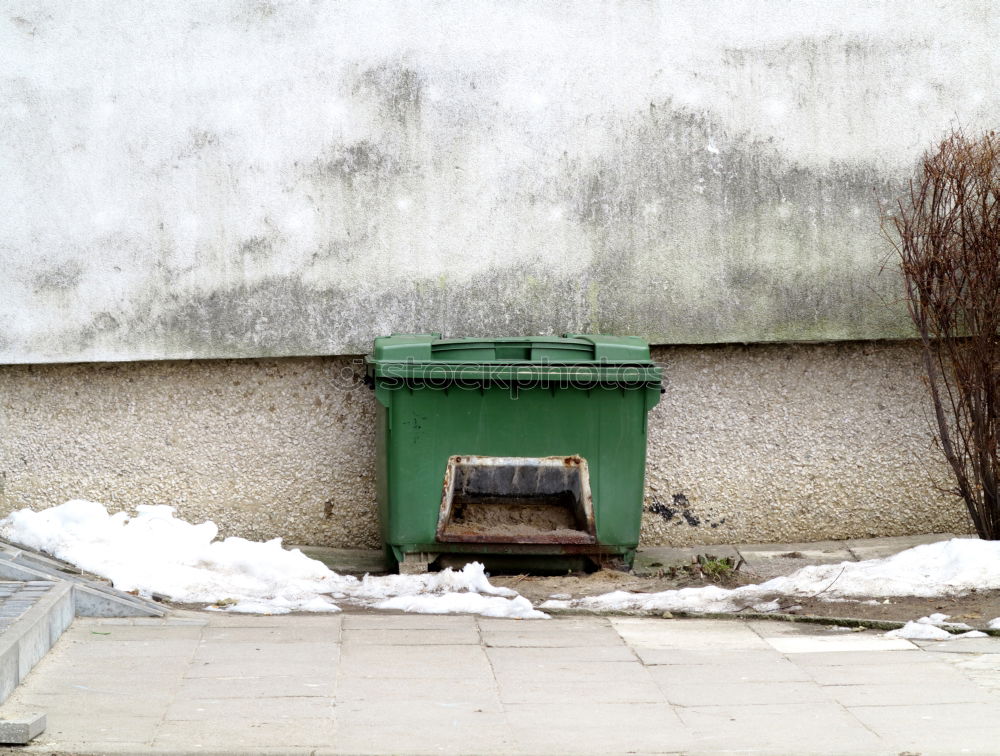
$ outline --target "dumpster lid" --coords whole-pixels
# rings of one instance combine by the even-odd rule
[[[527,337],[442,339],[440,333],[425,334],[399,334],[376,338],[371,362],[403,362],[472,363],[533,363],[564,364],[607,363],[618,364],[651,364],[649,345],[639,337],[577,334],[565,334],[560,337],[549,336]]]

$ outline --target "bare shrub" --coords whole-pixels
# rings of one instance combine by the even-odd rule
[[[1000,430],[1000,140],[993,131],[974,139],[954,130],[935,150],[925,153],[917,177],[911,181],[909,193],[898,202],[898,211],[886,224],[897,233],[889,236],[898,253],[909,311],[922,343],[924,365],[937,423],[939,445],[954,474],[955,487],[952,492],[963,499],[980,538],[1000,541],[1000,502],[998,498],[998,434]]]

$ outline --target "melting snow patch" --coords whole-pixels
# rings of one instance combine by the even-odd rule
[[[908,621],[902,628],[885,633],[886,637],[895,638],[902,638],[914,640],[924,640],[947,641],[959,638],[970,638],[989,637],[986,633],[974,630],[956,634],[950,633],[940,627],[922,623],[918,621]]]
[[[480,563],[467,564],[462,570],[410,576],[396,575],[358,578],[340,575],[296,550],[285,550],[278,538],[263,543],[232,537],[215,541],[219,529],[210,521],[195,525],[176,518],[172,506],[139,506],[133,518],[124,513],[110,515],[100,503],[75,500],[40,512],[22,509],[0,521],[0,537],[42,551],[110,580],[116,588],[148,596],[155,592],[181,603],[212,603],[217,611],[280,614],[296,611],[340,612],[333,599],[379,608],[430,613],[477,613],[495,617],[539,618],[548,616],[532,609],[529,602],[510,589],[491,586]]]
[[[904,638],[914,640],[951,640],[955,638],[988,637],[985,633],[973,630],[970,626],[964,623],[955,623],[947,622],[949,615],[936,613],[906,623],[903,627],[886,633],[886,637],[895,638]],[[963,630],[967,632],[955,633],[949,632],[944,628],[950,628],[954,630]]]
[[[1000,630],[1000,617],[993,619],[989,621],[987,625],[988,629],[996,630]]]
[[[948,622],[950,615],[935,613],[929,616],[919,618],[916,622],[924,624],[953,629],[970,631],[974,628],[965,623],[955,622]]]
[[[909,621],[901,628],[886,633],[885,636],[891,638],[903,638],[913,640],[951,640],[953,636],[947,631],[935,626],[919,622]]]
[[[375,604],[375,608],[401,610],[407,612],[435,614],[458,613],[476,614],[489,617],[500,617],[524,619],[550,619],[549,615],[534,609],[529,601],[520,595],[508,600],[497,596],[488,596],[476,593],[446,593],[444,594],[426,594],[399,596],[386,599]]]
[[[727,613],[748,609],[760,612],[776,612],[779,608],[778,602],[741,589],[728,590],[713,585],[697,588],[687,588],[648,594],[619,591],[592,597],[584,597],[573,600],[547,600],[540,605],[540,609],[563,609],[574,608],[596,611],[684,612]]]
[[[620,591],[568,601],[545,601],[540,609],[580,609],[594,611],[681,611],[701,613],[724,613],[751,610],[761,612],[779,611],[781,598],[817,598],[827,601],[861,599],[871,602],[871,597],[909,596],[926,597],[959,595],[972,589],[983,590],[1000,589],[1000,542],[971,539],[953,539],[946,541],[921,545],[886,558],[826,565],[807,566],[789,575],[777,577],[761,584],[729,589],[711,586],[641,594]],[[962,623],[952,623],[958,630]]]

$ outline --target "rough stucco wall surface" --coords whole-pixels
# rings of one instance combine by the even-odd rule
[[[40,509],[77,497],[104,503],[110,510],[133,510],[138,504],[170,504],[188,521],[214,520],[223,535],[237,535],[258,540],[284,535],[286,542],[345,545],[378,544],[374,498],[374,399],[371,391],[360,382],[359,366],[349,358],[245,361],[156,362],[0,368],[0,484],[0,502],[5,512],[27,506]]]
[[[912,343],[845,344],[656,349],[653,357],[665,365],[666,394],[650,416],[644,537],[647,542],[667,544],[802,541],[939,532],[970,533],[970,523],[961,502],[938,491],[951,483],[946,465],[932,438],[933,413],[920,378],[922,374],[918,348]]]
[[[886,249],[878,231],[878,204],[896,197],[920,153],[956,121],[971,129],[993,126],[1000,107],[997,5],[981,2],[725,0],[575,2],[556,0],[395,2],[324,0],[307,3],[255,0],[60,3],[12,0],[0,10],[0,362],[21,363],[361,353],[376,335],[414,330],[485,336],[579,332],[636,333],[657,344],[890,338],[909,334],[892,275],[877,276]]]
[[[0,511],[47,507],[72,498],[91,498],[117,510],[150,503],[175,505],[186,520],[215,520],[223,535],[341,546],[378,546],[378,527],[374,496],[374,401],[352,357],[0,367]],[[967,532],[962,506],[934,490],[948,479],[932,445],[916,350],[911,344],[855,344],[657,349],[654,356],[665,365],[667,392],[650,417],[643,542],[672,544],[817,539],[931,532]]]

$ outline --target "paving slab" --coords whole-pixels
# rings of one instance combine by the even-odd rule
[[[932,687],[940,685],[945,686],[967,682],[969,677],[953,665],[942,662],[927,661],[916,655],[912,655],[913,663],[895,665],[887,672],[885,665],[860,663],[847,665],[794,665],[821,685],[840,686],[858,686],[881,685],[890,680],[895,684]],[[992,668],[1000,671],[1000,666],[996,666]]]
[[[267,627],[284,628],[289,627],[289,616],[284,614],[264,615],[256,615],[232,612],[199,612],[184,610],[175,610],[183,622],[195,625],[197,616],[203,618],[207,615],[212,618],[205,623],[214,628],[240,627],[247,628]],[[326,613],[295,614],[294,626],[298,628],[312,628],[316,627],[331,631],[340,625],[344,618],[342,613]]]
[[[707,647],[718,650],[766,649],[769,645],[752,628],[740,622],[722,622],[710,620],[651,620],[644,618],[613,618],[611,622],[614,628],[628,644],[634,647],[669,649],[703,649]]]
[[[1000,736],[997,723],[1000,719],[1000,702],[990,703],[936,704],[852,707],[847,710],[868,728],[894,747],[922,753],[932,752],[953,753],[997,753]]]
[[[166,720],[187,721],[219,721],[223,720],[282,721],[293,719],[315,719],[333,716],[334,701],[333,697],[311,696],[265,696],[250,698],[188,698],[175,696],[163,714]]]
[[[592,662],[585,664],[552,664],[526,668],[496,668],[495,672],[500,698],[505,703],[538,703],[609,702],[638,702],[661,703],[666,699],[647,671],[639,662],[628,662]]]
[[[728,662],[718,660],[713,663],[698,664],[656,665],[647,666],[647,670],[654,680],[665,690],[669,687],[675,688],[690,685],[706,685],[723,686],[739,683],[768,683],[786,682],[812,683],[817,682],[812,674],[782,656],[776,654],[765,661],[748,661],[740,655]]]
[[[667,665],[691,665],[728,667],[738,663],[751,663],[768,664],[783,660],[783,656],[765,643],[764,647],[749,649],[728,649],[712,650],[709,646],[698,649],[653,648],[638,645],[630,648],[646,666]]]
[[[10,709],[15,712],[27,709],[43,711],[50,715],[59,714],[75,715],[81,711],[81,705],[93,717],[108,717],[113,720],[119,717],[146,716],[160,716],[175,698],[178,685],[148,685],[145,693],[94,690],[86,686],[74,686],[54,692],[34,689],[18,690],[10,700]]]
[[[454,754],[506,754],[518,752],[518,744],[504,714],[484,710],[474,703],[417,700],[396,703],[392,706],[374,706],[367,702],[351,702],[336,706],[335,716],[338,722],[335,752],[356,754],[429,753]]]
[[[489,647],[526,647],[530,648],[551,647],[572,647],[617,646],[623,645],[622,637],[611,627],[601,627],[597,628],[571,628],[556,634],[531,631],[525,632],[500,632],[488,630],[482,630],[482,641]]]
[[[157,642],[175,640],[201,640],[204,627],[190,624],[178,625],[170,624],[146,625],[124,624],[100,622],[89,625],[91,635],[100,637],[95,639],[105,643],[125,642],[129,641],[148,642],[150,638],[150,628],[156,628]]]
[[[904,651],[912,649],[914,645],[906,639],[888,638],[881,634],[867,633],[853,634],[823,635],[809,634],[798,637],[788,635],[768,637],[764,640],[778,651],[785,654],[856,652],[871,652]]]
[[[693,731],[695,739],[691,749],[695,752],[744,751],[751,747],[755,752],[802,753],[829,753],[872,752],[885,753],[893,747],[879,738],[860,721],[838,704],[830,702],[815,703],[708,706],[678,709],[679,718]]]
[[[434,646],[358,645],[343,648],[339,669],[342,677],[373,677],[387,679],[436,677],[445,679],[456,678],[463,679],[470,676],[488,677],[492,672],[484,648],[469,645],[449,646]]]
[[[337,704],[366,701],[377,707],[392,702],[418,700],[432,701],[442,704],[474,704],[476,708],[498,712],[502,711],[497,682],[492,677],[480,676],[463,679],[441,679],[428,676],[421,678],[396,678],[392,679],[363,677],[343,677],[338,680],[335,697]]]
[[[197,643],[190,657],[192,664],[203,662],[242,662],[252,668],[271,659],[279,659],[290,663],[310,662],[319,666],[339,662],[342,646],[339,642],[323,641],[304,641],[300,643],[274,643],[247,641],[235,642],[213,641]]]
[[[829,702],[835,699],[820,686],[812,681],[802,682],[787,682],[779,681],[757,682],[732,681],[720,684],[716,682],[675,682],[662,673],[672,668],[661,667],[656,677],[667,701],[671,704],[682,707],[775,704],[797,704],[809,702]]]
[[[403,629],[426,630],[445,630],[454,631],[462,629],[475,629],[479,627],[476,617],[463,615],[388,614],[384,613],[375,613],[371,614],[346,614],[341,616],[342,627],[345,631],[374,630],[399,630]],[[497,630],[497,625],[505,627],[528,624],[508,621],[487,623],[487,627]]]
[[[50,727],[17,753],[219,753],[411,754],[690,753],[753,749],[765,752],[934,752],[965,744],[965,728],[942,724],[946,733],[922,742],[916,734],[931,731],[922,718],[929,710],[954,710],[954,719],[970,724],[970,747],[985,752],[1000,740],[1000,694],[993,692],[1000,677],[1000,639],[988,639],[990,651],[959,653],[924,650],[911,643],[901,649],[877,632],[839,634],[793,625],[732,621],[581,617],[540,622],[507,622],[466,617],[411,618],[360,614],[334,617],[335,634],[309,616],[290,616],[234,627],[229,616],[208,617],[199,637],[176,638],[168,623],[107,625],[79,618],[0,711],[0,716],[26,710],[46,712]],[[129,627],[129,641],[98,635],[109,627]],[[384,642],[356,642],[354,633]],[[424,642],[437,633],[440,643]]]
[[[181,610],[177,610],[177,614],[160,617],[128,617],[92,618],[91,627],[100,627],[109,626],[113,627],[124,626],[159,627],[180,627],[187,626],[204,627],[210,624],[208,619],[203,614],[199,615]],[[251,622],[256,618],[250,615],[242,615],[244,621]],[[271,617],[261,617],[273,622],[275,618]],[[212,623],[218,626],[222,620]]]
[[[885,666],[935,663],[933,659],[923,654],[917,646],[875,651],[835,651],[828,649],[822,652],[805,652],[789,654],[788,658],[798,665],[807,668],[814,666],[855,666],[862,665],[879,667]]]
[[[622,643],[614,645],[579,646],[565,647],[558,646],[536,647],[513,646],[497,647],[486,647],[486,653],[495,669],[506,665],[521,666],[567,662],[578,664],[586,664],[592,662],[634,661],[637,657],[634,650]]]
[[[949,654],[940,656],[942,661],[964,677],[972,680],[982,687],[1000,694],[1000,654],[953,655]]]
[[[292,676],[307,677],[318,675],[331,677],[336,675],[339,659],[339,648],[334,655],[309,659],[304,656],[290,659],[280,654],[263,653],[250,665],[246,659],[198,660],[192,660],[185,673],[185,678],[216,678],[237,679],[246,674],[251,667],[254,675],[268,677]]]
[[[31,690],[33,694],[67,695],[78,691],[96,699],[103,697],[121,700],[149,695],[155,696],[167,691],[174,691],[183,679],[179,671],[162,672],[154,669],[143,672],[124,673],[115,667],[104,666],[105,668],[82,670],[75,667],[68,669],[56,669],[32,685]]]
[[[124,716],[98,716],[84,708],[73,710],[62,709],[47,712],[47,729],[27,748],[39,748],[47,752],[65,747],[64,744],[75,743],[75,750],[84,750],[81,746],[100,751],[109,744],[118,743],[141,744],[147,749],[162,721],[158,716],[144,716],[131,713]]]
[[[508,632],[525,633],[532,632],[542,635],[551,635],[554,627],[558,627],[560,634],[573,630],[590,630],[611,627],[610,619],[602,616],[565,616],[557,619],[543,620],[526,620],[489,618],[481,617],[477,619],[477,624],[483,632]],[[559,624],[554,626],[550,623],[555,621]]]
[[[947,654],[978,654],[996,652],[1000,645],[997,638],[991,637],[984,638],[956,638],[952,640],[936,642],[913,641],[925,651]]]
[[[75,659],[132,660],[172,659],[181,662],[191,657],[199,647],[199,641],[192,639],[181,640],[148,638],[144,640],[137,639],[129,641],[99,641],[97,636],[78,622],[66,633],[72,637],[64,639],[51,653],[59,651],[72,654]]]
[[[176,697],[184,699],[254,698],[279,696],[298,697],[332,697],[335,687],[337,673],[320,668],[305,675],[260,675],[254,670],[245,670],[243,675],[228,677],[187,677],[183,679],[176,692]]]
[[[693,737],[672,708],[664,703],[604,702],[599,704],[582,702],[566,703],[541,702],[529,704],[509,704],[505,706],[507,721],[521,751],[526,753],[585,754],[664,753],[685,751],[693,742]]]
[[[329,616],[326,623],[311,623],[307,625],[271,626],[263,627],[235,626],[210,626],[201,630],[201,639],[206,642],[214,642],[219,641],[229,643],[245,642],[280,643],[325,642],[338,640],[340,636],[340,616]]]
[[[184,753],[192,753],[208,751],[250,751],[260,748],[282,748],[309,747],[318,742],[333,743],[336,739],[336,724],[332,716],[313,718],[302,718],[249,722],[244,719],[224,718],[210,720],[164,721],[157,729],[152,744],[154,750],[169,749]]]
[[[373,628],[355,629],[345,626],[342,636],[342,643],[354,645],[478,645],[481,641],[479,629],[474,625],[449,628],[442,627],[434,628],[395,628],[377,629]]]
[[[909,705],[925,704],[989,703],[996,699],[991,693],[968,680],[946,682],[939,679],[919,684],[910,682],[872,683],[849,685],[828,685],[823,687],[829,697],[847,707],[860,706],[887,706],[905,703]]]

